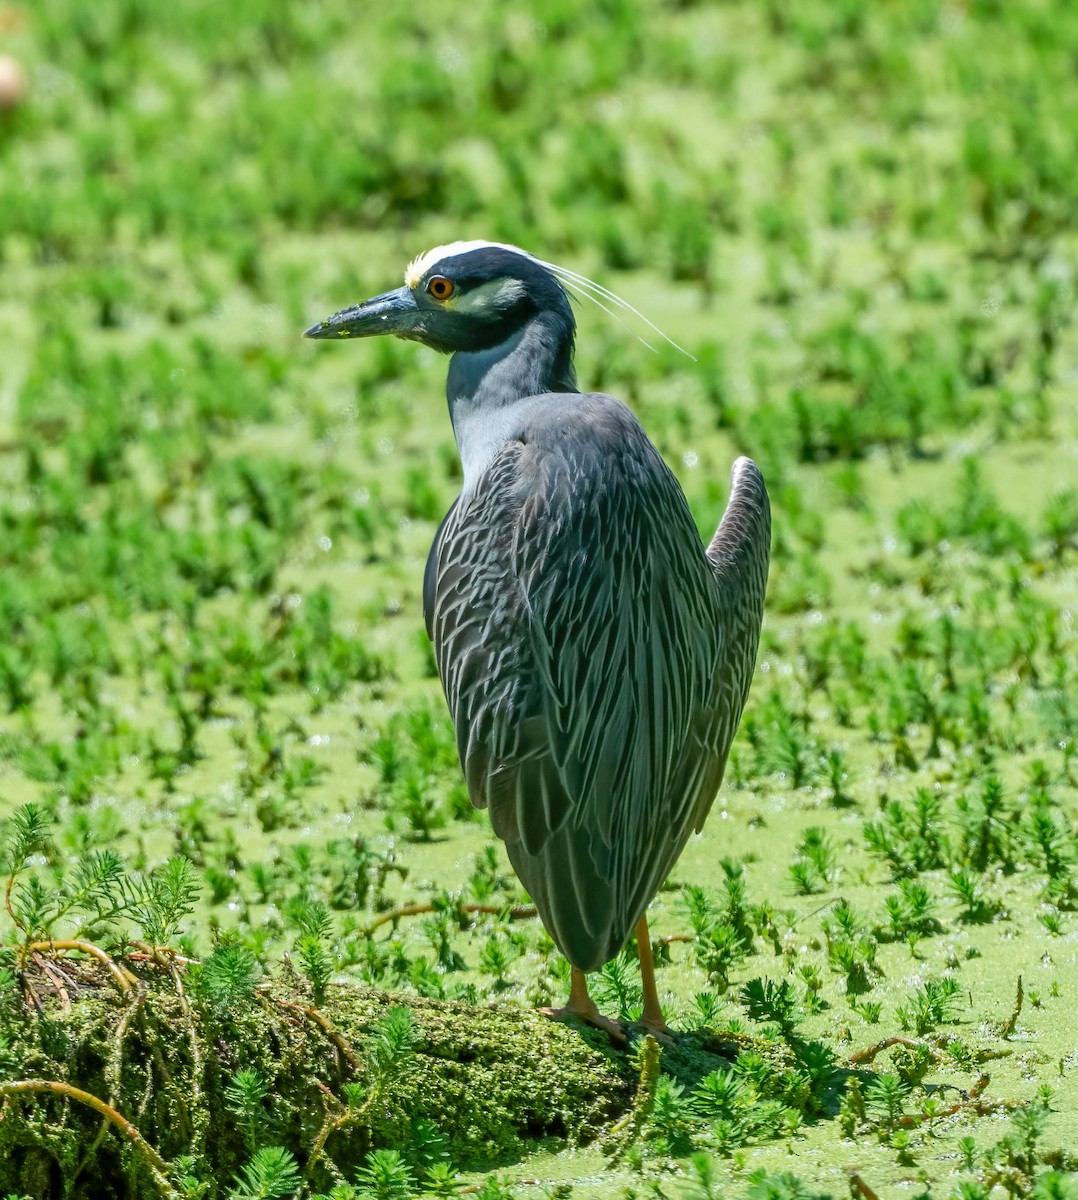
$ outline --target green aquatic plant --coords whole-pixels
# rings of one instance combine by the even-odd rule
[[[1067,550],[1078,549],[1078,490],[1066,489],[1049,497],[1045,505],[1042,521],[1044,532],[1049,541],[1051,555],[1058,563],[1062,561]]]
[[[903,1029],[911,1029],[919,1036],[936,1028],[938,1024],[950,1023],[955,1019],[961,988],[959,981],[953,977],[945,976],[938,979],[929,979],[906,998],[906,1003],[898,1007],[896,1014]]]
[[[984,893],[984,881],[980,873],[971,870],[957,869],[952,872],[948,881],[948,890],[963,907],[958,919],[966,923],[983,923],[992,919],[1000,910],[999,902],[987,899]]]
[[[788,870],[796,892],[805,895],[826,890],[826,885],[832,884],[837,880],[839,873],[835,848],[825,830],[817,825],[806,830],[797,848],[797,857]]]
[[[884,1073],[871,1080],[865,1089],[864,1107],[866,1116],[870,1119],[879,1131],[881,1139],[887,1144],[891,1143],[896,1133],[899,1122],[904,1112],[904,1103],[911,1089],[894,1073]]]
[[[229,1193],[229,1200],[281,1200],[294,1194],[302,1184],[302,1178],[295,1157],[284,1147],[267,1147],[257,1152],[243,1169]]]
[[[237,1072],[224,1092],[225,1100],[236,1119],[245,1141],[248,1152],[254,1156],[270,1134],[272,1127],[272,1116],[266,1105],[266,1101],[270,1094],[268,1085],[257,1070],[247,1069]]]
[[[374,1150],[369,1153],[363,1166],[358,1169],[356,1176],[357,1196],[365,1200],[405,1200],[414,1194],[415,1180],[412,1170],[399,1151],[389,1148]]]

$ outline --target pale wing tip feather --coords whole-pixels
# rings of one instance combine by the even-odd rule
[[[757,464],[748,456],[739,456],[731,466],[731,487],[723,516],[707,548],[707,556],[716,566],[737,553],[739,545],[743,551],[749,541],[758,543],[758,552],[766,564],[770,549],[770,503],[764,478]]]
[[[759,467],[754,460],[746,456],[739,456],[731,466],[731,499],[739,491],[747,487],[751,487],[766,494],[766,489],[764,479]]]
[[[747,456],[741,455],[733,463],[731,467],[731,486],[736,487],[742,475],[746,472],[760,474],[758,466],[752,459]]]

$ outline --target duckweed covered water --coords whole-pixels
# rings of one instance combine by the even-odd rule
[[[537,922],[509,911],[525,900],[483,816],[469,810],[420,614],[422,562],[460,476],[442,397],[444,359],[408,344],[305,345],[298,332],[329,311],[393,285],[414,253],[459,236],[513,241],[611,285],[697,355],[648,351],[595,310],[580,313],[580,383],[625,397],[679,475],[705,537],[722,514],[731,459],[746,452],[762,464],[775,504],[774,560],[760,664],[722,794],[651,910],[663,992],[677,1029],[744,1030],[819,1072],[800,1094],[750,1057],[706,1104],[673,1060],[637,1139],[614,1157],[589,1124],[506,1122],[496,1161],[470,1160],[451,1112],[441,1121],[459,1187],[571,1186],[573,1197],[846,1194],[851,1170],[876,1195],[1067,1195],[1075,1172],[1078,804],[1078,344],[1074,328],[1074,13],[1066,3],[889,6],[603,3],[588,16],[553,0],[508,12],[484,0],[459,13],[357,12],[345,4],[157,7],[112,0],[0,7],[0,35],[30,71],[28,103],[0,118],[0,808],[11,869],[19,806],[34,803],[50,833],[29,847],[4,923],[4,1022],[64,1004],[17,949],[36,939],[84,936],[113,952],[162,918],[135,882],[177,854],[193,862],[200,893],[164,932],[186,957],[252,968],[308,1007],[350,985],[391,991],[407,1004],[459,1003],[477,1037],[498,1009],[561,1002],[567,974]],[[305,1166],[323,1114],[308,1129],[283,1099],[261,1125],[236,1101],[253,1134],[214,1176],[192,1141],[189,1194],[243,1195],[242,1169],[279,1144]],[[595,980],[605,1009],[633,1017],[639,982],[629,955]],[[391,1128],[337,1156],[348,1181],[376,1190],[367,1153],[416,1140]],[[17,1036],[0,1053],[2,1076],[64,1078],[64,1055],[20,1060]],[[121,1071],[115,1103],[136,1109],[144,1092]],[[219,994],[195,973],[188,987],[198,1013]],[[46,1114],[24,1099],[6,1102],[5,1121]],[[622,1056],[618,1076],[623,1111],[637,1065]],[[850,1058],[896,1036],[873,1060]]]

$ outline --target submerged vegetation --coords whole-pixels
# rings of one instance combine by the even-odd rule
[[[29,72],[26,102],[0,113],[0,1187],[6,1196],[378,1199],[432,1196],[800,1200],[815,1196],[1073,1197],[1077,1195],[1078,793],[1078,173],[1078,9],[1068,3],[604,0],[587,10],[561,0],[448,9],[244,2],[0,4],[0,42]],[[618,1044],[526,1011],[562,999],[569,975],[464,787],[420,614],[423,557],[461,477],[434,355],[400,343],[304,345],[298,332],[324,313],[392,285],[414,253],[459,236],[513,241],[613,286],[694,352],[650,351],[595,311],[580,313],[580,382],[628,400],[678,474],[705,536],[723,511],[730,460],[750,453],[765,471],[776,512],[772,575],[758,671],[719,801],[653,906],[656,965],[678,1041]],[[596,975],[602,1007],[630,1022],[640,1014],[639,975],[629,952]]]

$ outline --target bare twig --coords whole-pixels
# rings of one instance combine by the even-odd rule
[[[683,943],[694,942],[697,938],[692,934],[678,933],[680,934],[673,934],[665,935],[655,939],[655,946],[665,946],[674,943]]]
[[[363,934],[368,935],[387,923],[395,923],[404,917],[433,913],[440,907],[430,902],[403,905],[379,915],[362,930]],[[506,912],[505,906],[474,903],[455,905],[450,911],[496,915]],[[518,905],[508,908],[508,916],[512,921],[537,917],[537,910],[534,905]]]
[[[851,1055],[848,1061],[854,1065],[860,1065],[872,1062],[878,1054],[895,1045],[899,1045],[914,1049],[928,1048],[936,1056],[938,1051],[927,1043],[903,1036],[891,1036]]]
[[[965,1112],[972,1112],[978,1115],[988,1115],[1001,1109],[1012,1109],[1022,1107],[1024,1102],[1019,1100],[1003,1098],[996,1099],[984,1098],[982,1094],[990,1081],[990,1075],[982,1074],[970,1089],[963,1099],[935,1112],[901,1116],[896,1123],[907,1127],[917,1125],[928,1120],[935,1120]]]
[[[860,1196],[864,1200],[880,1200],[878,1195],[862,1178],[856,1169],[848,1169],[848,1179],[852,1196]]]
[[[49,978],[61,999],[65,1011],[70,1011],[72,1006],[67,986],[68,981],[61,972],[38,952],[34,952],[32,956],[34,961]]]
[[[78,981],[64,969],[59,959],[46,959],[35,953],[35,961],[39,961],[44,969],[46,962],[52,975],[60,977],[64,982],[70,994],[77,998],[82,989]]]
[[[31,1079],[0,1083],[0,1097],[24,1093],[35,1093],[49,1092],[61,1095],[93,1108],[115,1126],[124,1138],[134,1145],[150,1169],[158,1187],[168,1200],[180,1200],[180,1196],[168,1181],[169,1166],[145,1139],[131,1122],[112,1106],[91,1093],[61,1081]]]
[[[132,940],[128,943],[135,947],[138,952],[125,956],[135,961],[144,960],[151,961],[160,966],[167,966],[178,963],[182,965],[198,965],[200,960],[185,957],[181,955],[170,946],[154,946],[140,941]]]
[[[1019,975],[1017,981],[1016,996],[1015,1003],[1010,1016],[1000,1031],[1000,1039],[1007,1040],[1013,1033],[1022,1009],[1024,996],[1022,975]]]

